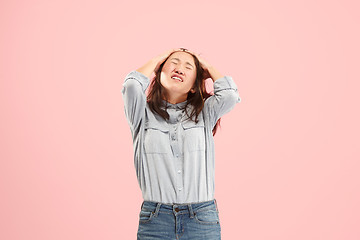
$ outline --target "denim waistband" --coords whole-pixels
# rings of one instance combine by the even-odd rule
[[[171,204],[167,204],[158,202],[148,201],[144,200],[141,206],[141,210],[146,211],[152,211],[152,212],[156,217],[159,211],[166,212],[174,213],[176,215],[180,214],[189,213],[191,218],[192,217],[194,216],[194,212],[209,210],[211,210],[218,211],[217,202],[216,204],[216,199],[213,199],[213,200],[201,202],[194,203],[190,203],[176,204],[178,203]]]

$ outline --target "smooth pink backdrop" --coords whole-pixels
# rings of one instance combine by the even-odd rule
[[[232,76],[238,86],[242,100],[233,111],[222,118],[222,126],[215,137],[216,151],[216,198],[219,206],[223,240],[360,240],[360,221],[359,72],[360,60],[359,1],[324,0],[288,1],[282,0],[234,1],[78,1],[21,1],[17,0],[0,2],[0,149],[0,240],[99,240],[136,239],[139,212],[142,201],[133,163],[133,149],[130,130],[125,117],[121,91],[124,78],[130,71],[138,68],[151,58],[171,48],[184,47],[199,53],[223,74]]]

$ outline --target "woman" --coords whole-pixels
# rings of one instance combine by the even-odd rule
[[[230,76],[224,76],[198,55],[183,48],[167,51],[152,59],[136,70],[131,71],[126,77],[123,84],[122,93],[126,118],[130,127],[134,146],[134,163],[138,180],[144,200],[139,215],[138,240],[161,239],[188,239],[205,240],[221,239],[221,230],[217,205],[214,197],[215,157],[213,137],[219,124],[220,117],[232,110],[236,104],[241,101],[235,83]],[[214,96],[207,93],[205,87],[205,81],[208,77],[214,81]],[[155,76],[150,84],[150,75],[154,72]],[[150,85],[149,93],[147,97],[145,91]]]

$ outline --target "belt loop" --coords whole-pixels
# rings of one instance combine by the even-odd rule
[[[141,209],[140,207],[141,211],[144,204],[144,200],[141,205]]]
[[[158,202],[156,208],[154,215],[156,218],[158,215],[158,214],[161,204],[162,203]]]
[[[193,218],[194,216],[194,212],[192,208],[192,206],[193,205],[189,204],[188,205],[190,216],[190,218]]]
[[[217,212],[218,210],[218,208],[217,203],[215,198],[214,197],[214,201],[216,208]]]

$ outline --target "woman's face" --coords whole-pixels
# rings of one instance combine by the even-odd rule
[[[172,53],[163,66],[160,77],[160,81],[161,85],[165,88],[166,92],[171,96],[187,99],[186,98],[189,91],[194,92],[196,91],[192,88],[194,85],[196,78],[196,68],[193,56],[191,54],[181,51],[176,52]],[[174,76],[178,77],[182,79],[182,81],[173,78]]]

